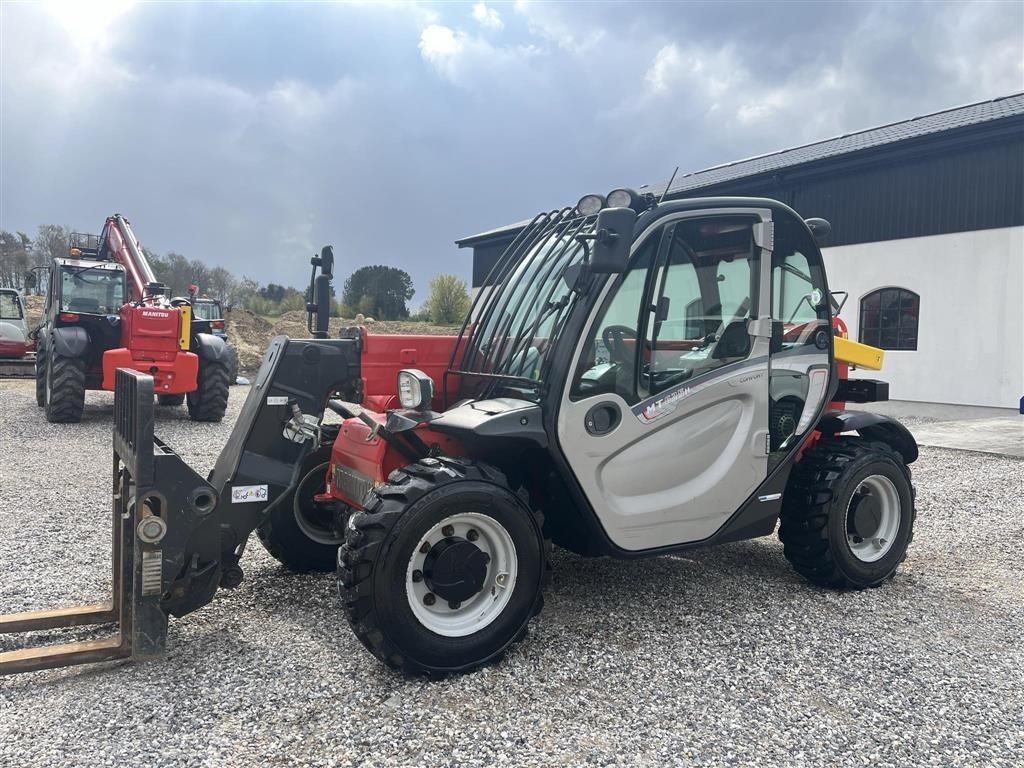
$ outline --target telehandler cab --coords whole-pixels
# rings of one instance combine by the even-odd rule
[[[480,291],[458,337],[377,336],[359,327],[327,339],[327,308],[334,255],[328,246],[313,262],[311,340],[273,339],[216,467],[203,479],[153,434],[152,378],[133,370],[118,370],[113,464],[114,598],[110,605],[3,617],[0,629],[11,631],[119,621],[119,634],[105,641],[16,651],[0,655],[0,672],[12,672],[122,657],[149,658],[165,648],[168,615],[184,616],[242,581],[242,551],[254,529],[271,554],[291,569],[336,569],[343,610],[356,636],[381,662],[408,673],[441,674],[468,670],[495,659],[522,636],[542,605],[552,542],[579,553],[634,558],[768,535],[778,523],[786,557],[813,584],[841,589],[875,587],[892,577],[907,551],[915,516],[909,465],[917,458],[917,443],[904,426],[884,416],[844,410],[844,402],[887,399],[885,383],[845,377],[848,362],[878,369],[882,352],[849,341],[834,329],[839,305],[828,289],[816,238],[828,233],[827,221],[803,219],[782,203],[764,199],[718,198],[664,202],[626,189],[585,197],[574,207],[540,214],[515,238]]]

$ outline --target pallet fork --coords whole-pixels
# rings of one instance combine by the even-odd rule
[[[153,452],[163,444],[153,442],[153,378],[135,371],[121,369],[117,370],[113,441],[112,554],[112,594],[109,602],[58,609],[0,615],[0,633],[35,632],[93,625],[117,624],[117,634],[99,639],[62,644],[27,647],[0,653],[0,675],[79,664],[128,658],[141,659],[160,656],[165,650],[168,618],[161,606],[164,538],[169,528],[161,515],[166,506],[153,486],[155,466],[162,456]]]
[[[357,334],[338,339],[292,340],[283,336],[273,339],[227,442],[207,480],[202,477],[154,434],[154,379],[133,369],[116,370],[113,442],[112,559],[112,597],[108,603],[0,616],[0,633],[34,632],[116,623],[117,634],[101,639],[0,652],[0,675],[127,658],[139,660],[161,656],[165,649],[169,616],[181,617],[211,602],[219,588],[236,588],[244,578],[239,562],[250,534],[265,520],[271,509],[295,489],[305,457],[318,446],[319,423],[328,399],[336,394],[350,400],[360,400],[360,340]]]

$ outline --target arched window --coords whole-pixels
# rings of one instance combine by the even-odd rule
[[[861,299],[860,306],[859,341],[866,344],[889,350],[916,350],[918,341],[918,323],[920,298],[918,294],[907,289],[895,287],[887,287],[870,292]]]

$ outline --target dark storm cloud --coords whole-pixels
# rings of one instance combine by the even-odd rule
[[[570,202],[586,191],[665,178],[678,163],[685,171],[1022,89],[1021,4],[620,4],[418,5],[410,3],[317,5],[137,5],[100,26],[103,11],[49,13],[31,6],[3,5],[0,226],[26,230],[48,221],[95,229],[115,209],[130,215],[146,245],[208,259],[261,280],[301,284],[301,260],[325,242],[333,242],[343,264],[392,263],[411,271],[422,299],[430,276],[443,270],[468,275],[470,254],[453,249],[453,238],[526,216],[542,207]]]

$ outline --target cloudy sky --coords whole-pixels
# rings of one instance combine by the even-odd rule
[[[110,212],[126,213],[146,246],[205,259],[266,282],[305,283],[305,260],[324,243],[334,243],[340,271],[373,262],[401,266],[411,273],[422,301],[430,276],[444,270],[469,276],[471,253],[454,249],[454,238],[529,216],[541,208],[570,203],[586,192],[665,180],[677,163],[684,172],[1024,89],[1024,5],[1020,3],[593,3],[425,3],[213,4],[100,2],[0,3],[0,228],[31,232],[44,221],[96,232]]]

